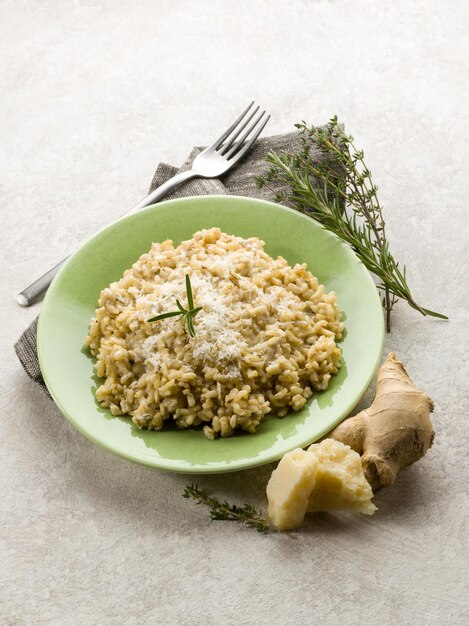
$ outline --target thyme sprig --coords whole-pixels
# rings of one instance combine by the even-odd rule
[[[176,299],[177,311],[172,311],[160,314],[149,319],[148,322],[152,322],[172,317],[179,316],[179,321],[184,319],[186,323],[189,335],[194,338],[195,334],[195,330],[193,322],[194,317],[203,307],[194,307],[193,294],[190,279],[188,274],[186,274],[185,278],[187,302],[188,302],[188,309],[184,308],[179,299]]]
[[[247,525],[254,526],[258,532],[263,533],[267,532],[269,525],[266,519],[263,517],[261,512],[256,510],[251,504],[244,504],[243,506],[231,505],[225,500],[221,502],[214,497],[210,496],[203,490],[199,489],[198,485],[191,485],[185,487],[182,495],[184,498],[196,500],[196,504],[204,504],[210,507],[209,515],[212,520],[228,520]]]
[[[325,228],[336,234],[349,244],[363,263],[380,281],[377,286],[382,293],[382,301],[386,314],[387,329],[389,333],[391,312],[398,299],[406,300],[410,306],[422,314],[448,320],[445,315],[432,311],[417,304],[408,286],[405,265],[401,268],[390,251],[385,231],[385,223],[381,206],[377,196],[377,187],[373,182],[371,173],[365,163],[363,151],[356,148],[353,137],[347,135],[335,115],[325,127],[310,127],[304,122],[294,125],[300,130],[302,143],[300,151],[296,154],[269,152],[266,161],[272,165],[267,174],[256,179],[260,187],[269,183],[288,187],[289,191],[277,193],[277,201],[286,201],[323,224]],[[320,150],[321,156],[320,163],[313,161],[312,152]]]

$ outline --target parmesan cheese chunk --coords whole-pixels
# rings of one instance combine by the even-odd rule
[[[314,487],[309,496],[308,511],[328,511],[352,509],[368,515],[372,514],[378,509],[371,501],[373,494],[371,487],[365,478],[362,467],[360,455],[354,451],[350,447],[332,439],[326,439],[319,443],[311,445],[308,449],[308,453],[312,454],[316,457],[318,464]]]
[[[377,508],[370,502],[373,495],[371,487],[364,477],[360,456],[348,446],[331,439],[326,439],[319,443],[311,445],[306,451],[299,448],[285,454],[272,474],[267,486],[268,514],[274,526],[281,530],[288,530],[300,526],[307,512],[322,511],[355,510],[365,514],[373,514]]]
[[[280,530],[286,530],[298,527],[303,521],[308,505],[310,495],[314,487],[318,461],[314,455],[299,448],[285,454],[280,461],[278,467],[274,470],[267,486],[268,508],[268,514],[274,525]]]

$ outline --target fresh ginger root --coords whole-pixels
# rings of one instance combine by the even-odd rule
[[[327,437],[341,442],[349,446],[360,455],[365,477],[374,491],[381,487],[392,485],[399,470],[417,461],[426,454],[434,439],[434,433],[429,415],[433,410],[433,402],[424,392],[419,390],[412,382],[395,354],[391,352],[379,370],[377,380],[377,389],[374,401],[371,406],[352,417],[347,419],[329,433]]]

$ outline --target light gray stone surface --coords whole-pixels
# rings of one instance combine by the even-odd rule
[[[0,27],[0,120],[1,266],[2,272],[0,470],[0,624],[184,624],[468,624],[468,458],[468,210],[468,5],[466,0],[382,3],[358,0],[301,2],[162,1],[2,1]],[[409,279],[420,302],[450,315],[449,324],[423,318],[402,304],[396,311],[393,330],[385,344],[402,358],[414,380],[435,399],[436,442],[424,461],[401,474],[394,487],[375,496],[379,511],[374,517],[316,515],[299,533],[262,535],[229,523],[209,523],[206,511],[179,497],[188,477],[161,473],[126,462],[97,447],[75,431],[39,389],[28,381],[13,353],[12,343],[41,308],[20,309],[13,300],[16,291],[145,194],[158,161],[181,163],[192,145],[209,142],[250,98],[255,98],[273,113],[268,133],[282,133],[303,118],[320,124],[336,112],[364,149],[379,186],[395,254],[409,263]],[[263,502],[264,485],[272,467],[199,481],[229,499]]]

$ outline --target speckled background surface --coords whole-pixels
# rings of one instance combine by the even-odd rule
[[[265,624],[468,624],[468,416],[468,209],[468,6],[465,0],[381,3],[358,0],[301,2],[153,1],[2,1],[0,30],[0,156],[2,307],[1,335],[0,506],[0,623],[5,624],[152,624],[173,625]],[[393,331],[385,343],[403,359],[412,378],[435,399],[436,444],[422,462],[401,474],[394,487],[375,496],[379,511],[372,519],[355,515],[317,515],[298,533],[258,536],[254,531],[228,523],[209,523],[206,511],[179,497],[187,478],[132,465],[93,445],[72,428],[40,390],[28,381],[13,353],[12,344],[41,308],[20,309],[13,295],[82,240],[144,196],[158,161],[182,163],[192,145],[207,143],[253,96],[272,112],[269,134],[285,132],[302,117],[320,124],[336,112],[365,149],[386,211],[389,235],[397,256],[409,263],[409,279],[421,303],[451,315],[449,324],[424,319],[402,304],[396,311]],[[264,486],[272,467],[202,480],[204,486],[230,498],[263,503]]]

